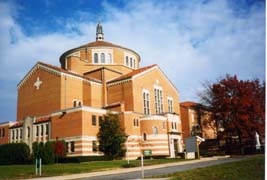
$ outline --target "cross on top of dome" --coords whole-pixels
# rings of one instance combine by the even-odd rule
[[[96,41],[103,41],[104,39],[103,27],[102,26],[100,22],[97,24],[96,31]]]

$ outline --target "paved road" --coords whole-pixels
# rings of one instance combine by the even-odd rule
[[[202,167],[205,167],[213,165],[225,163],[229,162],[238,161],[243,159],[246,157],[238,157],[236,158],[221,158],[213,160],[202,161],[191,163],[189,162],[185,164],[174,165],[172,166],[149,169],[145,170],[145,177],[148,177],[160,175],[172,173],[182,171],[194,169]],[[94,177],[86,178],[82,179],[84,180],[119,180],[136,179],[141,178],[141,171],[135,171],[131,172],[116,174],[112,174]]]

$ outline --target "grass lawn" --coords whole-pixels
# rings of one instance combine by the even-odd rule
[[[228,163],[224,164],[218,165],[192,170],[187,171],[179,172],[172,174],[161,176],[159,177],[171,177],[172,179],[187,180],[241,180],[264,180],[264,155],[257,155],[241,161]]]
[[[90,172],[107,170],[121,168],[128,163],[124,160],[117,160],[115,161],[97,161],[82,163],[69,163],[63,164],[43,165],[42,168],[42,177],[49,176],[64,175],[68,174],[83,173]],[[38,177],[36,176],[35,175],[35,166],[33,165],[14,165],[2,166],[1,164],[0,169],[0,179],[16,179],[29,178]],[[150,165],[166,163],[174,162],[183,161],[182,159],[155,159],[153,160],[144,160],[144,164],[145,166]],[[134,160],[129,162],[133,166],[140,166],[140,160]]]

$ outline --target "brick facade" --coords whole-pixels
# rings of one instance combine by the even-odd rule
[[[68,156],[76,156],[103,155],[94,148],[97,143],[97,134],[99,130],[99,120],[109,111],[119,114],[119,119],[123,128],[128,136],[126,144],[124,146],[128,151],[127,157],[134,159],[140,156],[143,150],[151,150],[153,155],[161,155],[173,157],[179,152],[183,152],[182,133],[182,129],[179,102],[179,94],[176,88],[169,80],[160,68],[156,65],[140,68],[140,57],[135,51],[101,40],[100,40],[66,51],[60,58],[61,68],[40,62],[39,62],[29,71],[18,85],[17,121],[10,124],[0,124],[0,129],[5,128],[6,135],[5,138],[0,139],[0,143],[15,142],[27,142],[30,146],[33,141],[43,141],[59,139],[64,139],[68,145]]]

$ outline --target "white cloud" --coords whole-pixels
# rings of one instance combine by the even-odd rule
[[[263,6],[249,6],[245,15],[237,16],[235,10],[224,0],[202,2],[197,0],[195,1],[131,1],[121,9],[113,6],[107,2],[102,3],[103,11],[105,40],[131,48],[141,55],[141,65],[158,64],[164,71],[180,91],[181,100],[196,100],[196,93],[201,87],[201,82],[208,80],[215,80],[220,76],[228,73],[235,74],[244,79],[257,77],[264,80],[265,74],[265,10]],[[58,58],[64,51],[95,40],[95,27],[97,19],[93,22],[90,17],[97,17],[87,12],[75,12],[82,18],[74,19],[59,19],[54,21],[62,25],[62,31],[31,36],[24,35],[23,28],[16,23],[12,13],[17,11],[15,5],[1,2],[0,7],[0,52],[1,56],[0,63],[0,81],[7,82],[18,82],[38,60],[60,66]],[[16,89],[1,88],[1,94],[7,93],[16,98]],[[86,21],[87,17],[91,20]]]

